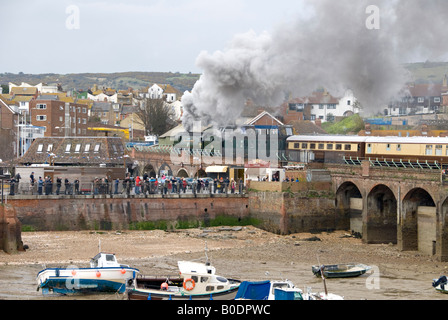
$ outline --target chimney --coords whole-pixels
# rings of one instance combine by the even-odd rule
[[[427,136],[428,132],[428,128],[427,124],[423,124],[422,127],[421,132],[422,130],[422,135],[425,136]]]
[[[366,123],[365,126],[365,134],[367,135],[371,135],[371,125],[370,123]]]
[[[321,128],[322,121],[320,120],[322,119],[316,119],[315,122],[316,125]]]

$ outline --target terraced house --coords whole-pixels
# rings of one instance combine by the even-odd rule
[[[87,105],[59,100],[58,96],[50,95],[43,95],[30,102],[30,116],[32,125],[44,128],[44,137],[56,137],[85,136],[87,135],[88,109]]]

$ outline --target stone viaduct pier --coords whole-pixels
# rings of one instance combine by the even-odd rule
[[[365,243],[395,243],[402,251],[415,250],[429,255],[433,255],[442,261],[448,261],[448,228],[447,224],[448,202],[448,187],[442,182],[442,174],[440,170],[421,170],[378,167],[371,167],[369,162],[363,162],[361,166],[331,165],[326,166],[331,174],[332,188],[335,195],[335,202],[336,214],[346,216],[350,221],[350,229],[361,234]]]

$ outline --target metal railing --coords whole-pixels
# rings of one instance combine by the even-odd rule
[[[30,183],[28,182],[4,181],[3,188],[3,195],[13,196],[17,195],[56,196],[58,195],[63,196],[67,195],[71,196],[94,195],[129,195],[127,196],[158,194],[164,195],[175,194],[219,194],[223,193],[228,194],[244,194],[246,190],[244,185],[236,185],[233,190],[227,183],[219,183],[215,185],[211,183],[207,185],[194,183],[190,185],[185,186],[181,183],[167,183],[165,184],[147,181],[136,186],[135,181],[121,180],[115,180],[111,182],[83,182],[77,183],[71,182],[67,184],[63,182],[60,184],[52,181]]]
[[[364,161],[368,161],[372,167],[402,168],[419,169],[440,170],[447,167],[436,161],[424,161],[414,160],[416,161],[397,159],[371,158],[347,157],[343,157],[344,163],[348,165],[360,165]]]

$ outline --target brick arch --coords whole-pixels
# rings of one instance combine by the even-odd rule
[[[367,195],[365,203],[366,207],[365,211],[367,216],[368,223],[365,227],[365,241],[368,243],[397,243],[397,213],[398,201],[392,189],[388,185],[379,183],[371,187]]]
[[[189,175],[188,171],[184,168],[181,168],[177,170],[177,172],[176,176],[179,177],[185,177],[185,178],[189,177]]]
[[[159,166],[158,171],[157,171],[159,176],[160,176],[162,175],[161,171],[163,170],[167,170],[169,172],[165,173],[169,176],[172,176],[174,172],[173,171],[172,166],[165,162],[163,163]]]
[[[336,196],[335,203],[337,212],[336,217],[343,220],[345,224],[345,229],[350,229],[354,233],[360,235],[362,234],[362,223],[363,201],[363,192],[355,182],[351,181],[345,181],[339,185],[336,192]]]
[[[429,254],[433,254],[433,245],[436,241],[437,213],[437,206],[435,200],[427,189],[420,187],[414,187],[405,194],[402,201],[401,216],[401,223],[403,231],[402,238],[402,250],[418,250]]]

